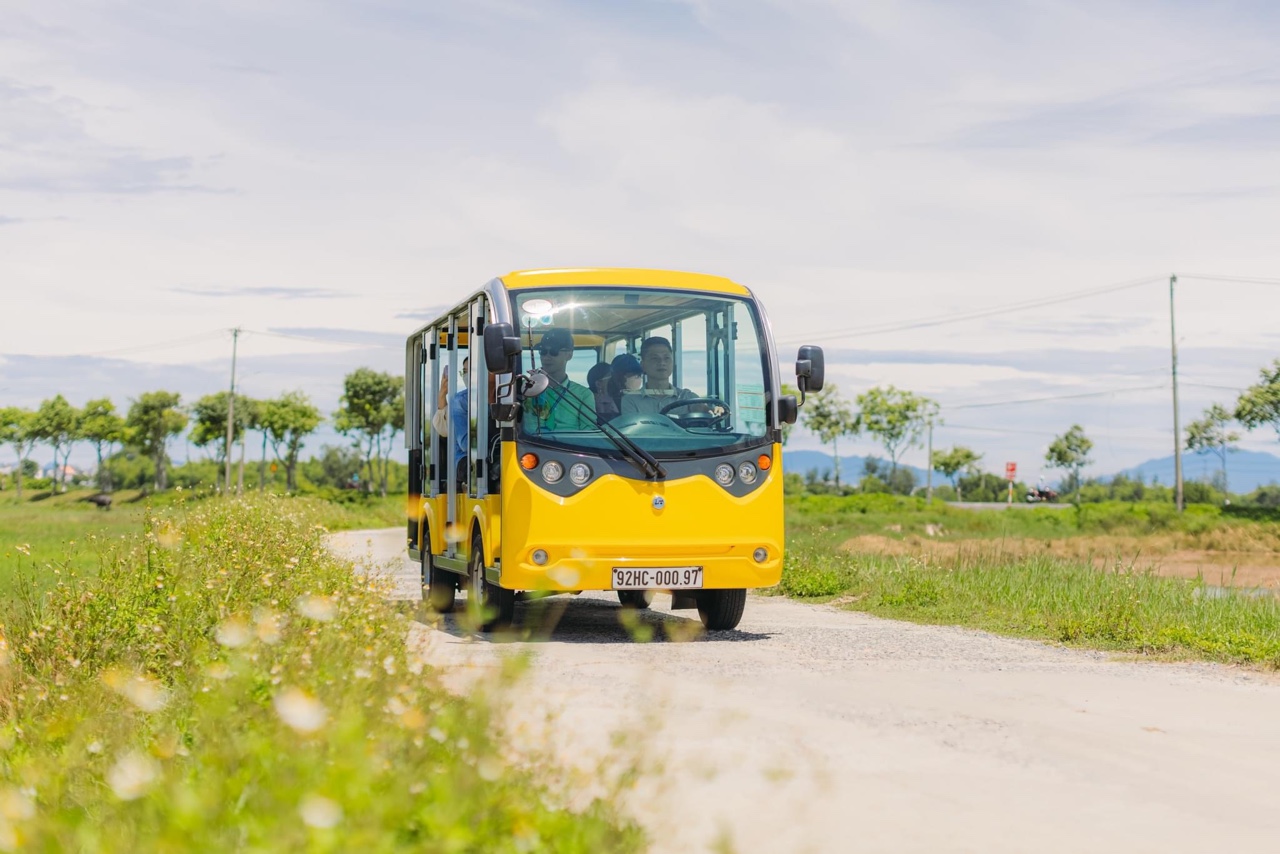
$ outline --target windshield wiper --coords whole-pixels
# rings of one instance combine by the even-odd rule
[[[558,402],[569,402],[571,406],[579,415],[596,424],[600,430],[618,449],[626,459],[647,476],[664,480],[667,474],[665,469],[656,458],[608,422],[599,420],[595,412],[588,410],[571,395],[564,393]],[[564,389],[562,384],[547,375],[552,387]]]

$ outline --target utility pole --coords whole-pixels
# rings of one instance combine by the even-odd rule
[[[1170,295],[1171,359],[1172,394],[1175,449],[1175,500],[1177,512],[1182,513],[1184,506],[1182,455],[1182,444],[1178,395],[1177,354],[1177,343],[1175,325],[1174,291],[1177,279],[1176,274],[1171,274],[1169,283]]]
[[[238,336],[241,330],[237,327],[232,329],[233,337],[233,349],[231,367],[230,391],[228,401],[228,410],[226,440],[224,448],[225,454],[224,490],[226,495],[231,495],[231,472],[232,468],[231,455],[233,438],[235,377],[238,340]]]
[[[928,418],[927,445],[927,483],[926,496],[927,500],[931,501],[933,496],[932,483],[932,474],[933,468],[932,459],[933,437],[933,417]]]

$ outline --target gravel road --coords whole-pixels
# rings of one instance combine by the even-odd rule
[[[654,632],[654,643],[636,643],[620,624],[617,599],[609,593],[550,599],[561,611],[553,630],[541,640],[503,642],[465,634],[449,619],[432,628],[418,623],[408,639],[435,663],[456,674],[486,672],[511,650],[533,650],[535,662],[513,701],[519,738],[544,740],[562,759],[587,767],[619,730],[665,764],[634,790],[627,806],[650,831],[656,851],[817,852],[1280,852],[1280,678],[1219,666],[1131,662],[968,630],[907,624],[773,597],[751,597],[740,630],[673,642],[700,629],[693,611],[668,612],[669,598],[662,595],[640,623]],[[402,529],[334,534],[334,547],[362,564],[396,576],[405,598],[417,598],[417,568],[402,557]],[[557,724],[538,727],[550,714]]]

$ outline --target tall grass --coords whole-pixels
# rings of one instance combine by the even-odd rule
[[[934,562],[925,557],[852,555],[831,548],[820,536],[791,543],[780,590],[796,597],[839,597],[846,607],[883,616],[929,623],[964,625],[1009,634],[1104,649],[1280,667],[1280,598],[1226,588],[1213,588],[1196,581],[1163,578],[1117,566],[1108,571],[1049,557],[1023,557],[1003,553],[997,544],[963,551],[953,558]]]
[[[1171,504],[1110,502],[1077,506],[1017,507],[1010,510],[974,510],[952,507],[940,501],[927,502],[922,498],[885,495],[800,495],[787,498],[788,525],[797,530],[829,529],[850,536],[872,533],[921,534],[928,525],[944,527],[952,535],[993,540],[1005,537],[1051,539],[1102,534],[1141,536],[1166,535],[1187,546],[1210,548],[1255,548],[1280,549],[1280,522],[1240,518],[1223,514],[1222,509],[1211,505],[1189,505],[1184,513],[1179,515]]]
[[[382,598],[382,591],[326,551],[315,518],[293,501],[213,501],[148,516],[141,534],[103,546],[96,574],[55,565],[52,590],[39,583],[39,554],[24,563],[18,594],[5,605],[0,640],[0,850],[95,851],[635,851],[644,845],[641,833],[600,798],[577,810],[566,809],[570,796],[549,783],[552,770],[526,766],[495,734],[491,709],[482,696],[452,697],[424,663],[406,653],[407,617]]]

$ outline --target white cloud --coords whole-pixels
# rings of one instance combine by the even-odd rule
[[[1263,1],[1226,8],[1169,3],[685,2],[642,4],[425,4],[387,0],[374,4],[115,5],[19,3],[0,26],[0,226],[0,287],[14,315],[58,320],[7,325],[2,350],[39,356],[114,351],[190,334],[185,346],[130,353],[130,360],[222,364],[229,326],[408,333],[423,307],[446,305],[505,269],[588,264],[663,266],[731,274],[764,297],[780,338],[791,341],[824,331],[824,344],[918,351],[917,365],[886,362],[832,366],[851,385],[878,377],[956,400],[978,388],[1031,396],[1125,378],[1081,354],[1167,349],[1167,282],[1050,308],[946,326],[843,337],[840,331],[1022,301],[1179,269],[1280,276],[1280,248],[1274,238],[1280,74],[1273,48],[1280,21]],[[1216,385],[1250,381],[1280,309],[1280,288],[1185,281],[1178,287],[1179,327],[1191,372]],[[292,388],[288,372],[335,349],[301,341],[259,339],[258,357],[280,360],[259,378]],[[1026,368],[948,362],[952,353],[1039,354],[1070,350],[1059,363]],[[1072,411],[1105,427],[1107,407],[1083,400]],[[1132,416],[1157,430],[1169,416],[1156,403]],[[1048,430],[1021,409],[1005,424]],[[9,361],[0,388],[15,387],[15,361]]]

